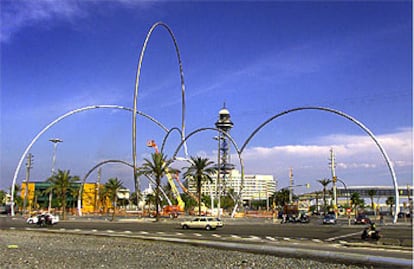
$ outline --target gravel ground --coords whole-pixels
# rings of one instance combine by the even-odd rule
[[[302,268],[328,269],[333,268],[367,268],[353,265],[331,264],[302,259],[284,258],[226,250],[222,250],[188,245],[123,238],[42,233],[26,231],[0,230],[0,268],[40,268],[44,269],[55,268],[164,268],[257,268],[279,268],[283,269]]]

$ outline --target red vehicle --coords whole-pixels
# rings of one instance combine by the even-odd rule
[[[358,217],[354,219],[354,224],[370,224],[371,222],[371,220],[365,215],[361,214],[357,216]]]

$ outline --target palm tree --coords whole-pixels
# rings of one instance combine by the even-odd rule
[[[386,204],[390,206],[390,213],[392,216],[393,212],[392,207],[394,206],[395,202],[394,196],[391,196],[387,198],[386,203]]]
[[[331,183],[331,180],[329,179],[322,179],[317,181],[323,186],[323,193],[324,209],[324,214],[326,214],[326,189],[327,185]]]
[[[111,221],[113,221],[115,216],[116,209],[118,196],[117,197],[118,192],[122,187],[123,189],[123,185],[122,181],[118,180],[118,178],[110,178],[106,184],[104,185],[105,191],[106,196],[109,198],[113,205],[113,211],[111,219]]]
[[[375,216],[376,214],[376,210],[374,208],[375,204],[374,206],[374,197],[376,194],[376,190],[370,189],[369,191],[368,189],[368,194],[371,200],[371,207],[374,212]]]
[[[163,153],[157,152],[151,154],[151,160],[146,158],[145,158],[142,166],[138,169],[137,174],[138,176],[143,175],[149,176],[155,178],[156,186],[155,194],[156,202],[156,221],[159,221],[159,213],[160,197],[160,193],[161,179],[167,174],[176,171],[169,168],[173,160],[167,160],[167,157]]]
[[[196,188],[198,196],[198,201],[199,217],[201,214],[201,191],[203,183],[207,181],[212,182],[211,175],[215,173],[216,169],[211,166],[214,163],[207,158],[195,157],[191,157],[190,161],[191,165],[190,167],[185,167],[186,171],[183,175],[185,179],[195,181],[196,185]]]
[[[15,208],[18,207],[16,208],[21,208],[22,206],[22,202],[23,202],[21,197],[20,194],[20,193],[22,189],[20,185],[16,184],[15,185],[15,190],[13,199],[15,204],[14,203]],[[11,186],[10,188],[10,194],[11,192]]]
[[[74,184],[75,182],[80,180],[79,177],[75,176],[70,176],[70,171],[68,170],[64,171],[60,170],[58,170],[58,172],[51,176],[48,180],[51,184],[50,189],[50,191],[52,191],[57,195],[58,201],[61,205],[62,209],[62,218],[65,219],[66,215],[66,209],[67,195],[75,188]]]
[[[289,189],[285,188],[280,190],[273,195],[273,199],[275,203],[278,207],[282,208],[286,205],[289,204],[289,193],[290,193]],[[292,199],[295,200],[295,198]]]
[[[351,198],[350,198],[352,206],[354,207],[355,216],[357,216],[357,211],[358,207],[364,204],[364,200],[360,198],[360,194],[356,192],[355,192],[351,194]]]

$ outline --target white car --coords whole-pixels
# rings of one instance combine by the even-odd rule
[[[210,230],[222,227],[224,226],[220,219],[209,217],[199,216],[201,217],[197,217],[190,221],[185,221],[180,224],[183,229],[195,228],[196,229],[203,229]]]
[[[47,224],[55,224],[59,222],[59,216],[55,216],[49,213],[45,213],[47,214],[44,214],[46,216]],[[29,217],[28,219],[27,217],[26,223],[31,224],[37,224],[39,221],[41,214],[38,215]]]

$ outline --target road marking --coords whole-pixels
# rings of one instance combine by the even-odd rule
[[[237,235],[231,234],[230,236],[233,238],[240,239],[241,237]]]
[[[93,232],[97,232],[99,230],[95,229],[90,230]]]
[[[349,237],[357,235],[358,235],[362,232],[354,232],[356,233],[352,233],[348,234],[335,237],[329,238],[324,241],[329,242],[339,239]]]
[[[283,240],[288,241],[290,241],[292,239],[285,237],[284,236]]]
[[[132,233],[131,231],[127,230],[125,231],[123,232],[125,233],[129,233],[127,234]]]
[[[266,240],[267,239],[271,241],[276,241],[276,239],[270,236],[266,236]]]
[[[110,233],[114,233],[114,231],[112,230],[106,230],[106,232]]]
[[[16,227],[11,227],[8,229],[12,230],[16,230]]]
[[[218,238],[221,238],[221,235],[219,234],[212,234],[211,236]]]
[[[323,242],[319,239],[312,239],[313,242],[319,243]]]
[[[164,232],[156,232],[156,234],[163,235],[166,233]]]
[[[147,234],[149,233],[145,231],[141,231],[138,233],[143,234]]]
[[[250,240],[261,240],[261,238],[257,236],[250,235],[249,238],[246,239]]]
[[[181,236],[184,234],[180,232],[176,232],[175,234]]]
[[[193,233],[194,236],[201,237],[202,235],[203,234],[197,233]]]

